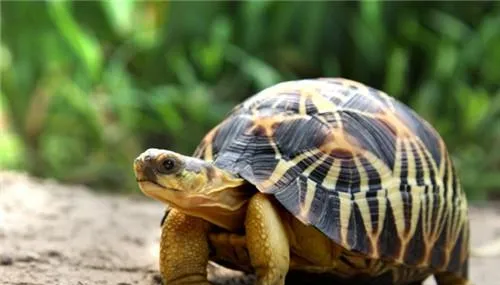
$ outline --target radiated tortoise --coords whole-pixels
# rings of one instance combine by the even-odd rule
[[[145,151],[133,163],[139,187],[147,195],[166,203],[172,208],[162,226],[160,261],[160,271],[168,284],[208,284],[206,268],[209,260],[231,268],[256,273],[257,284],[284,284],[288,272],[301,272],[331,274],[333,284],[419,284],[433,274],[439,285],[468,285],[469,228],[467,200],[443,140],[433,127],[404,104],[380,91],[357,82],[339,78],[321,78],[284,82],[265,89],[236,106],[227,117],[204,137],[193,156],[185,156],[168,150],[152,148]]]

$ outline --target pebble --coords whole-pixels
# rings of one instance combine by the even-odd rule
[[[61,257],[62,255],[59,251],[55,250],[48,250],[46,253],[48,257],[53,257],[53,258],[57,257]]]
[[[163,279],[160,274],[154,274],[152,277],[152,284],[156,285],[159,284],[163,284]]]
[[[40,255],[38,253],[34,252],[29,252],[25,254],[21,256],[20,256],[15,260],[22,262],[31,262],[38,261],[40,259]]]
[[[3,266],[8,266],[13,264],[13,260],[10,256],[4,255],[0,255],[0,265]]]

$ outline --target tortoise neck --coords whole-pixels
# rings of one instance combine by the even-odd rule
[[[245,183],[236,187],[225,188],[210,192],[210,195],[201,194],[193,195],[187,195],[182,199],[175,201],[171,201],[172,206],[187,214],[201,218],[213,224],[232,232],[237,232],[243,228],[246,213],[247,203],[255,191],[250,184]],[[174,203],[178,201],[180,203]]]
[[[187,160],[184,177],[184,191],[176,192],[172,194],[177,196],[169,200],[170,204],[186,214],[201,218],[230,231],[235,231],[242,227],[246,212],[246,204],[252,193],[252,186],[244,180],[235,175],[208,162],[195,158]]]

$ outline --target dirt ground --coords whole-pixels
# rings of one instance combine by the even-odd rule
[[[34,285],[39,284],[111,284],[116,285],[139,284],[157,284],[161,283],[157,270],[158,246],[160,231],[159,225],[164,207],[158,202],[142,197],[128,197],[98,194],[83,187],[62,185],[52,181],[33,179],[23,174],[0,171],[0,284]],[[500,285],[500,257],[499,246],[493,246],[492,241],[500,239],[500,204],[485,206],[471,206],[472,240],[473,247],[483,246],[483,254],[492,256],[473,257],[471,261],[471,278],[476,285]],[[251,284],[251,277],[245,277],[238,273],[221,268],[211,267],[210,272],[210,279],[219,284]],[[435,284],[429,280],[426,285]]]

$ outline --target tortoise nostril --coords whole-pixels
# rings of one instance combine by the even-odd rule
[[[156,175],[151,167],[146,167],[143,173],[145,177],[148,181],[155,182],[157,181]]]
[[[143,156],[141,155],[134,160],[134,170],[136,174],[136,177],[137,181],[147,181],[156,182],[157,178],[154,169],[154,165],[152,165],[152,157],[149,155],[145,155]]]

